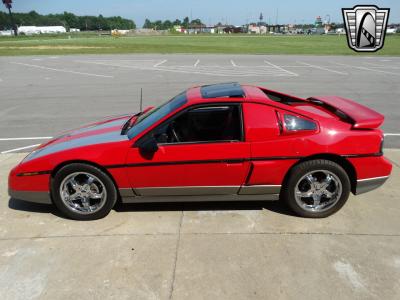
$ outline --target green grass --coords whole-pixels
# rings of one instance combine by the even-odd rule
[[[346,37],[333,35],[323,36],[260,36],[238,35],[226,35],[222,36],[214,35],[182,36],[184,35],[122,37],[117,38],[109,36],[99,36],[95,34],[77,34],[73,35],[64,35],[20,37],[0,37],[0,55],[31,55],[90,54],[138,53],[213,53],[236,54],[294,54],[317,55],[363,55],[350,50],[347,45]],[[383,55],[400,56],[400,35],[388,35],[386,39],[384,48],[376,53],[367,53],[367,55]]]

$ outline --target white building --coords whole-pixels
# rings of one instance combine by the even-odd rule
[[[396,28],[387,28],[386,31],[387,34],[395,34],[396,33],[398,29]]]
[[[115,30],[111,30],[111,34],[114,35],[126,35],[131,32],[130,31],[130,30],[114,29]]]
[[[8,31],[0,31],[0,36],[10,36],[14,33],[10,30]]]
[[[18,28],[18,33],[21,34],[30,35],[37,34],[62,33],[66,33],[66,31],[65,27],[61,26],[21,26],[19,27]]]
[[[255,24],[250,24],[248,27],[248,32],[254,34],[266,34],[267,32],[267,27],[263,25],[259,26]]]

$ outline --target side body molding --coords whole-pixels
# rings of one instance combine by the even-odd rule
[[[272,200],[278,200],[281,187],[280,185],[255,185],[253,186],[196,186],[174,187],[158,187],[126,189],[119,189],[123,204],[124,203],[140,203],[163,202],[174,202],[221,201],[249,201]]]

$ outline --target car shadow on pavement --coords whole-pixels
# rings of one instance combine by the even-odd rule
[[[276,213],[291,216],[296,216],[280,201],[251,201],[229,202],[223,201],[225,202],[208,202],[162,203],[145,203],[127,204],[117,203],[114,208],[115,211],[123,213],[124,212],[140,212],[163,211],[223,211],[246,210],[267,210]],[[27,212],[52,214],[58,217],[65,218],[57,209],[54,205],[33,203],[11,198],[10,197],[8,205],[10,209]]]
[[[143,211],[147,212],[152,211],[218,211],[251,210],[266,210],[280,214],[295,216],[281,201],[251,201],[229,202],[223,201],[225,202],[207,202],[163,203],[148,203],[126,204],[119,203],[114,207],[115,211],[120,212]]]
[[[52,214],[58,217],[65,218],[57,209],[54,205],[44,204],[34,203],[16,199],[12,198],[10,198],[8,203],[8,207],[11,209],[20,211],[38,213],[43,213]]]

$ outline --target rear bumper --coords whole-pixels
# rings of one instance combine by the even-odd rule
[[[52,204],[51,198],[49,192],[41,191],[18,191],[10,189],[8,191],[9,196],[14,199],[21,200],[29,202],[44,204]]]
[[[378,188],[384,184],[389,177],[390,176],[382,176],[384,177],[366,178],[368,179],[357,180],[356,195],[357,195],[371,191]]]

